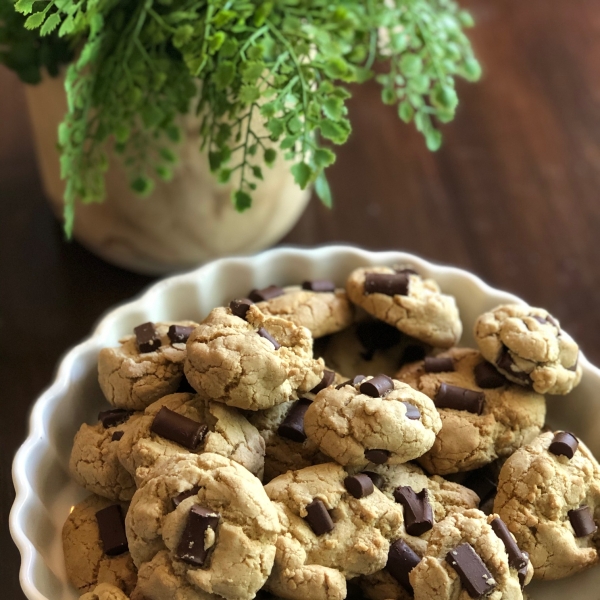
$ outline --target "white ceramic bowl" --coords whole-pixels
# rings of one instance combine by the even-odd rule
[[[61,543],[61,529],[71,507],[88,494],[69,479],[68,462],[74,434],[84,421],[94,422],[98,412],[105,404],[97,382],[97,354],[102,347],[116,344],[120,337],[142,322],[181,319],[202,320],[213,307],[222,305],[254,288],[264,287],[272,283],[286,285],[313,278],[330,278],[342,286],[348,273],[358,266],[412,264],[422,274],[436,279],[443,291],[456,297],[464,325],[463,346],[473,346],[472,327],[477,316],[501,303],[523,303],[517,297],[490,287],[473,275],[457,268],[435,265],[409,254],[397,252],[369,252],[345,246],[331,246],[310,250],[280,248],[247,258],[228,258],[213,262],[195,271],[160,281],[138,298],[120,306],[106,314],[89,338],[71,350],[61,361],[54,383],[36,402],[31,413],[29,436],[14,458],[13,471],[16,499],[10,515],[10,530],[22,556],[20,579],[25,594],[31,600],[76,600],[77,594],[66,580]],[[600,455],[600,372],[582,356],[583,381],[568,397],[548,398],[548,419],[552,426],[570,430],[581,436],[596,455]],[[561,600],[568,593],[578,600],[597,600],[600,586],[600,567],[558,582],[535,583],[527,588],[533,600]]]

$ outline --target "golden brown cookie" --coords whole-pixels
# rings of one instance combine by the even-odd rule
[[[425,394],[435,402],[442,420],[442,427],[431,450],[417,460],[428,472],[442,475],[462,471],[474,470],[499,458],[508,456],[523,445],[528,443],[538,435],[545,421],[546,407],[544,397],[533,391],[511,383],[502,377],[487,363],[477,351],[465,348],[456,348],[432,358],[404,367],[397,373],[397,378]],[[440,365],[445,360],[449,367],[428,365]]]
[[[498,369],[506,377],[519,385],[532,386],[535,391],[544,394],[567,394],[580,383],[582,375],[582,367],[578,362],[579,349],[574,340],[562,330],[558,321],[544,309],[520,305],[503,305],[481,315],[475,323],[474,335],[482,355]]]
[[[600,540],[596,524],[600,521],[600,467],[588,448],[573,436],[568,436],[569,444],[555,443],[555,432],[546,432],[513,454],[505,463],[500,473],[494,509],[502,518],[515,536],[520,547],[529,553],[535,570],[534,577],[544,579],[557,579],[569,576],[598,562],[598,547]]]
[[[317,385],[321,379],[324,368],[323,360],[312,359],[312,337],[306,328],[297,326],[283,318],[266,316],[254,305],[248,307],[244,318],[234,315],[230,308],[216,308],[191,335],[187,343],[187,356],[184,371],[189,382],[203,398],[250,410],[264,409],[297,397]]]
[[[190,598],[212,598],[211,594],[230,600],[252,600],[271,572],[275,554],[274,544],[279,530],[277,514],[260,481],[238,463],[216,454],[199,454],[177,455],[158,461],[134,496],[126,519],[127,535],[132,555],[141,572],[138,587],[140,593],[155,600],[177,597],[176,590]]]
[[[98,378],[100,386],[108,402],[116,407],[131,410],[142,410],[147,406],[165,395],[176,392],[183,377],[183,367],[186,351],[185,336],[174,335],[172,327],[178,327],[189,331],[198,324],[189,320],[170,323],[149,323],[140,325],[141,329],[135,328],[138,334],[126,336],[120,340],[120,346],[112,348],[104,348],[100,351],[98,359]]]
[[[441,427],[441,421],[433,403],[428,397],[405,384],[382,375],[363,379],[354,384],[330,387],[318,393],[305,415],[304,425],[307,436],[317,444],[321,451],[342,465],[354,468],[361,468],[372,462],[392,464],[403,463],[421,456],[432,446]],[[377,382],[387,387],[380,397],[372,390]]]
[[[126,551],[113,555],[106,554],[103,542],[101,538],[97,516],[98,512],[109,507],[114,506],[114,502],[98,496],[92,495],[74,506],[63,527],[62,534],[63,547],[67,577],[73,586],[82,594],[92,590],[99,584],[104,583],[109,584],[122,590],[129,595],[137,583],[136,570],[130,553]],[[127,504],[120,505],[123,515],[127,509]]]
[[[118,444],[118,456],[125,469],[140,483],[159,458],[179,454],[212,452],[236,461],[257,476],[262,477],[265,451],[264,441],[256,428],[236,409],[220,403],[203,400],[196,394],[186,393],[179,393],[166,396],[147,407],[142,417],[127,431]],[[160,428],[163,408],[193,422],[183,422],[192,427],[194,423],[201,429],[196,445],[190,446],[188,437],[179,438],[180,425],[174,420],[172,429],[163,432]]]
[[[434,347],[447,348],[457,344],[462,334],[462,326],[454,297],[442,294],[436,282],[430,279],[423,279],[413,271],[402,270],[398,272],[388,267],[367,267],[354,270],[347,280],[346,289],[350,300],[375,317],[397,328],[401,331]]]
[[[290,321],[299,326],[303,326],[310,330],[313,337],[317,338],[335,333],[344,329],[353,323],[354,315],[354,307],[349,300],[344,289],[327,289],[327,291],[315,291],[303,289],[299,286],[291,286],[278,289],[282,293],[264,301],[257,302],[257,306],[264,314],[283,318]]]
[[[346,579],[375,572],[385,566],[390,542],[404,534],[402,509],[374,487],[367,496],[356,498],[347,490],[344,483],[348,475],[342,467],[333,463],[329,463],[289,472],[271,481],[264,489],[278,509],[282,532],[277,539],[275,565],[265,588],[279,596],[292,600],[341,600],[347,596]]]

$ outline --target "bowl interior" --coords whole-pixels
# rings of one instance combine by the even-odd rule
[[[91,337],[68,353],[61,363],[54,383],[35,404],[31,417],[30,435],[16,456],[13,469],[17,497],[11,515],[11,531],[22,555],[21,582],[26,595],[32,600],[76,600],[79,596],[67,582],[62,555],[61,529],[71,507],[88,494],[69,479],[68,464],[73,436],[84,421],[94,423],[98,412],[107,406],[97,383],[97,354],[102,347],[116,344],[119,338],[141,322],[182,319],[202,320],[212,308],[229,302],[232,298],[246,295],[250,289],[275,283],[285,285],[313,278],[330,278],[342,287],[348,273],[358,266],[407,264],[414,266],[421,274],[435,278],[443,291],[456,297],[464,325],[463,346],[473,346],[472,326],[477,316],[501,303],[523,301],[513,295],[491,288],[472,275],[459,269],[435,265],[409,254],[396,252],[374,253],[346,247],[334,246],[312,250],[277,249],[248,258],[221,259],[190,273],[165,279],[152,287],[142,296],[111,311],[101,320]],[[582,384],[567,397],[548,397],[548,420],[552,427],[570,430],[580,436],[596,455],[600,456],[600,400],[595,392],[600,385],[600,372],[581,356],[584,373]],[[557,582],[535,582],[526,588],[533,600],[561,600],[567,592],[576,591],[577,600],[597,600],[600,581],[600,569],[595,568],[577,576]]]

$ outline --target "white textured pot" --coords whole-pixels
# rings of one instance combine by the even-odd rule
[[[285,161],[280,157],[272,169],[263,168],[264,181],[258,183],[252,208],[242,214],[236,212],[231,201],[231,185],[220,185],[209,171],[207,155],[199,152],[198,120],[188,116],[185,127],[185,139],[179,147],[180,160],[170,183],[158,182],[152,194],[144,198],[138,197],[130,190],[124,170],[114,158],[106,175],[107,198],[102,204],[77,205],[74,232],[75,238],[93,252],[110,262],[141,273],[160,274],[191,268],[211,259],[232,254],[248,254],[266,248],[284,236],[300,217],[310,197],[310,191],[301,191],[295,184]],[[59,158],[56,146],[58,126],[67,110],[63,79],[46,77],[41,84],[25,88],[44,188],[57,215],[62,215],[64,183],[60,178]]]

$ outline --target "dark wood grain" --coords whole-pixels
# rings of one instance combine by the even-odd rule
[[[600,4],[592,0],[471,0],[467,3],[479,23],[471,35],[486,76],[478,85],[460,84],[461,104],[456,122],[444,127],[445,145],[437,154],[428,153],[418,133],[400,123],[394,109],[382,106],[375,83],[356,88],[351,108],[354,133],[329,174],[337,203],[331,212],[314,201],[284,242],[305,246],[333,242],[348,242],[375,249],[402,249],[470,269],[494,285],[513,292],[552,311],[578,340],[590,359],[600,361],[600,215]],[[76,244],[67,244],[46,205],[38,177],[21,86],[13,75],[0,67],[0,377],[2,404],[0,423],[0,579],[4,598],[23,599],[18,582],[19,556],[8,535],[7,515],[14,496],[9,471],[13,454],[24,437],[28,410],[35,398],[50,381],[60,354],[85,336],[102,313],[117,302],[129,298],[151,282],[150,278],[134,275],[104,263]]]

